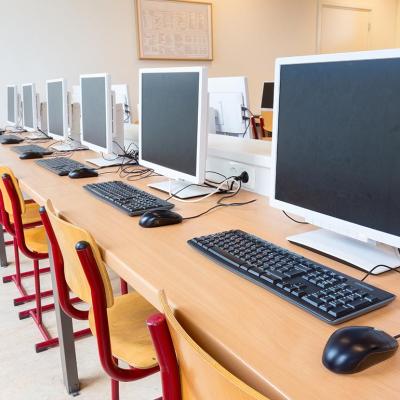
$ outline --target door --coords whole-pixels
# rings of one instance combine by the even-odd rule
[[[319,26],[318,49],[319,53],[332,53],[358,51],[368,50],[370,41],[371,19],[371,9],[366,9],[356,8],[326,4],[321,4],[319,18]]]

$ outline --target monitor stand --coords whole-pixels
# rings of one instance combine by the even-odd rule
[[[87,159],[86,161],[100,168],[115,166],[118,166],[131,164],[135,164],[137,163],[134,159],[130,160],[128,157],[124,157],[120,156],[116,157],[115,155],[105,155],[104,158],[99,158]]]
[[[314,250],[327,256],[344,262],[362,270],[369,272],[374,267],[381,264],[394,268],[400,266],[400,256],[397,250],[393,247],[382,244],[368,242],[364,242],[351,238],[323,229],[320,229],[292,236],[287,238],[290,242],[312,250]],[[378,274],[389,271],[387,268],[382,267],[374,270],[373,274]]]
[[[177,193],[174,197],[182,199],[186,199],[203,196],[211,193],[215,192],[216,188],[210,187],[205,187],[193,184],[193,186],[188,186],[192,184],[182,180],[169,180],[160,182],[148,184],[149,187],[165,192],[169,194],[171,193],[173,194]]]
[[[62,152],[81,151],[88,150],[88,147],[81,144],[80,142],[70,138],[67,139],[59,142],[58,142],[51,146],[51,148],[55,150],[55,151]]]

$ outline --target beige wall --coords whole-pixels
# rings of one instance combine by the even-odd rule
[[[129,83],[132,103],[137,103],[137,75],[139,67],[185,65],[190,63],[139,61],[137,57],[134,0],[0,0],[2,19],[0,26],[0,55],[2,60],[0,78],[0,121],[5,120],[5,85],[12,83],[36,82],[39,93],[44,93],[44,81],[51,78],[64,77],[68,79],[69,85],[78,84],[79,73],[110,72],[114,83]],[[215,60],[204,64],[210,67],[209,76],[248,75],[251,105],[254,110],[258,110],[260,101],[262,81],[273,79],[275,57],[316,53],[318,0],[212,0],[214,7],[214,40]],[[354,1],[372,3],[375,15],[373,24],[374,32],[372,43],[375,48],[391,47],[395,46],[396,8],[397,0],[356,0]]]
[[[398,0],[397,3],[397,15],[396,32],[396,47],[400,47],[400,0]]]

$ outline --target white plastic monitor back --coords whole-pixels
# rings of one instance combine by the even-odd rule
[[[101,73],[99,74],[88,74],[80,76],[81,119],[81,143],[86,146],[91,150],[102,153],[111,154],[113,146],[112,143],[113,139],[112,124],[112,104],[111,81],[111,76],[106,73]],[[85,133],[86,129],[83,122],[83,117],[85,113],[84,98],[87,94],[84,92],[82,82],[88,79],[94,79],[98,78],[104,78],[105,109],[98,112],[105,112],[105,126],[106,142],[106,146],[104,147],[99,146],[86,140]]]
[[[369,240],[380,242],[398,248],[400,247],[400,237],[350,222],[326,215],[320,213],[278,200],[275,193],[276,177],[277,149],[279,138],[279,112],[280,76],[281,66],[286,65],[316,63],[363,60],[400,58],[400,49],[394,49],[392,50],[384,50],[348,53],[332,54],[298,57],[276,59],[275,80],[274,105],[274,122],[272,145],[271,195],[270,198],[270,204],[274,207],[304,218],[308,222],[316,226],[365,242]]]
[[[79,85],[74,85],[72,86],[71,99],[71,103],[81,103],[81,90]]]
[[[203,183],[205,178],[206,159],[207,153],[208,127],[208,107],[207,84],[207,68],[203,67],[182,67],[178,68],[164,68],[142,69],[139,72],[139,164],[152,169],[158,173],[172,179],[178,179],[197,184]],[[197,145],[196,160],[197,158],[196,168],[196,175],[191,175],[162,166],[143,159],[142,154],[142,136],[146,134],[142,130],[142,119],[141,114],[142,108],[141,106],[143,93],[142,92],[142,75],[153,73],[199,73],[198,104]],[[156,118],[158,110],[154,110]],[[169,140],[167,135],[164,140]]]
[[[68,100],[67,87],[67,83],[66,79],[60,78],[61,79],[47,80],[46,83],[46,87],[47,109],[47,117],[48,135],[57,140],[68,139]],[[62,135],[51,131],[50,111],[52,106],[49,101],[49,95],[48,88],[49,90],[49,85],[53,84],[57,84],[57,83],[61,85],[62,91],[61,93],[62,99],[63,125],[62,130]]]
[[[124,122],[127,123],[131,123],[130,103],[129,99],[128,86],[127,84],[113,84],[111,87],[112,91],[114,91],[115,95],[115,103],[117,104],[121,104],[123,105],[124,113]]]
[[[38,121],[37,123],[38,115],[37,100],[35,84],[33,83],[22,84],[22,92],[23,114],[23,128],[27,130],[28,131],[36,131],[38,126]],[[32,111],[32,126],[28,126],[26,123],[25,116],[27,109],[27,98],[25,98],[24,91],[24,87],[31,87],[31,91],[32,97],[31,95],[32,108],[31,113]]]
[[[233,134],[238,136],[243,135],[246,129],[247,122],[242,118],[247,114],[242,111],[242,106],[249,108],[248,93],[248,87],[247,78],[243,76],[239,76],[237,77],[230,77],[208,78],[208,84],[209,100],[210,108],[213,109],[216,117],[216,131],[229,134]]]
[[[17,126],[19,121],[18,120],[19,115],[18,111],[19,107],[18,100],[18,95],[17,86],[15,85],[8,85],[7,88],[7,124],[11,125],[12,126]],[[13,91],[13,97],[12,104],[10,103],[8,95],[9,91]],[[11,113],[10,107],[12,107],[14,111],[13,111],[12,115],[10,115]]]

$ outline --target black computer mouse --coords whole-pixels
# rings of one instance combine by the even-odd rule
[[[172,211],[165,209],[158,209],[160,210],[155,210],[144,213],[140,218],[139,225],[145,228],[149,228],[158,227],[175,224],[181,223],[183,219],[181,215]]]
[[[388,334],[372,327],[362,326],[353,326],[339,329],[331,335],[325,347],[322,359],[324,366],[333,372],[343,374],[350,374],[359,372],[392,356],[396,351],[398,347],[398,343],[396,339]]]
[[[72,171],[68,174],[69,178],[76,179],[93,177],[97,177],[98,175],[97,171],[93,169],[84,167],[86,168],[80,168]]]
[[[19,157],[20,159],[25,160],[34,159],[43,158],[43,153],[41,152],[31,151],[28,151],[21,153]]]
[[[4,136],[3,136],[0,142],[2,144],[6,144],[4,145],[11,144],[18,144],[24,141],[24,139],[23,138],[19,139],[15,138],[8,138]]]

